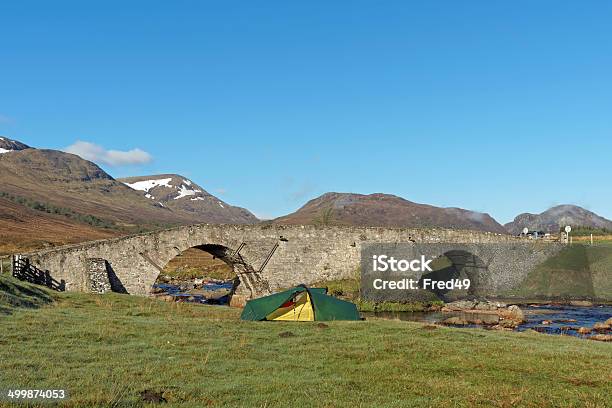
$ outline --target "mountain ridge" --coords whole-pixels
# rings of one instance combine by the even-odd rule
[[[514,220],[504,225],[507,230],[512,234],[518,234],[522,232],[523,228],[527,228],[531,231],[537,230],[552,233],[558,233],[561,228],[567,225],[574,227],[588,227],[602,229],[612,230],[612,221],[593,212],[576,205],[566,204],[562,204],[550,208],[538,214],[524,213],[517,215]]]
[[[135,176],[117,179],[129,187],[139,192],[146,198],[156,201],[165,207],[175,211],[183,211],[201,217],[211,222],[245,224],[250,224],[260,222],[251,212],[244,208],[233,206],[216,197],[194,182],[180,174],[158,174],[145,176]]]
[[[444,208],[425,204],[416,203],[395,195],[381,193],[365,194],[329,192],[309,201],[295,212],[275,219],[270,222],[281,224],[318,224],[393,227],[440,227],[456,229],[467,229],[485,231],[503,234],[507,233],[503,226],[493,219],[490,215],[455,207]]]
[[[0,136],[0,154],[7,153],[13,151],[25,150],[30,148],[29,146],[18,141],[10,139],[4,136]]]

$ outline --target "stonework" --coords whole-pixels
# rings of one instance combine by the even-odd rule
[[[101,294],[112,291],[111,285],[108,274],[106,260],[99,258],[90,258],[86,260],[89,283],[89,292]]]
[[[467,244],[511,242],[526,244],[524,240],[507,235],[474,231],[465,231],[441,229],[419,229],[313,226],[288,226],[267,224],[251,225],[216,225],[203,224],[181,227],[156,232],[61,247],[25,254],[35,266],[49,271],[56,280],[65,280],[67,290],[78,291],[106,290],[108,286],[102,276],[101,263],[88,261],[94,258],[104,260],[112,284],[127,293],[141,295],[148,294],[160,271],[173,258],[188,248],[201,247],[214,254],[232,266],[241,282],[237,289],[237,296],[246,299],[259,296],[301,283],[310,284],[320,281],[355,277],[359,268],[361,245],[368,243],[460,243]],[[504,288],[514,283],[516,276],[504,276],[502,281]],[[261,267],[269,257],[266,267],[260,271]],[[97,272],[91,272],[95,263]],[[92,273],[96,284],[92,285]]]

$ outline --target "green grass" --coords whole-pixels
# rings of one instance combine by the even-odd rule
[[[71,293],[53,294],[54,302],[38,309],[12,308],[12,315],[0,316],[0,387],[67,389],[71,397],[64,406],[141,406],[140,393],[145,390],[162,391],[170,406],[202,407],[210,406],[283,407],[289,406],[352,407],[510,407],[605,407],[612,392],[612,345],[573,338],[538,334],[443,328],[430,329],[418,323],[395,321],[330,322],[323,328],[314,323],[241,322],[238,309],[162,302],[146,298],[112,294],[101,296]],[[11,278],[1,278],[6,285],[16,285]]]
[[[420,302],[419,301],[402,303],[396,302],[373,302],[361,300],[356,300],[355,302],[360,312],[418,312],[432,310],[434,309],[439,310],[444,305],[444,301]]]
[[[373,302],[360,299],[360,278],[354,278],[352,279],[345,279],[320,282],[311,285],[314,287],[326,287],[330,295],[354,302],[360,311],[365,312],[410,312],[430,310],[430,309],[443,306],[444,302],[440,301],[424,302],[417,301],[400,303],[401,302]]]
[[[0,258],[0,262],[2,265],[2,269],[5,275],[6,273],[6,275],[10,274],[11,266],[11,258],[9,257],[2,257],[4,258]]]
[[[612,298],[612,244],[603,242],[596,245],[575,244],[567,246],[557,255],[536,266],[529,274],[519,288],[508,293],[508,295],[529,298],[533,297],[553,299],[560,299],[583,298],[608,300]]]
[[[355,278],[351,279],[345,279],[333,280],[318,282],[310,286],[317,287],[323,287],[327,288],[328,294],[334,296],[348,300],[356,300],[359,298],[360,290],[360,278]]]
[[[594,237],[599,236],[612,235],[612,231],[604,228],[598,228],[583,226],[572,226],[571,236],[590,236],[592,233]],[[565,229],[561,227],[560,232]]]
[[[43,305],[50,303],[54,300],[55,294],[42,287],[17,280],[5,274],[0,276],[0,319],[2,319],[2,315],[10,314],[21,308],[37,308]]]

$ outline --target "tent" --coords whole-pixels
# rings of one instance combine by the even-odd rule
[[[300,285],[294,288],[268,296],[250,300],[246,304],[241,315],[242,320],[260,321],[264,320],[283,321],[319,321],[342,320],[361,320],[355,304],[335,298],[326,294],[327,290],[323,288],[310,288]]]

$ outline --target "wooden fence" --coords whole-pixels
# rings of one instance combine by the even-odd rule
[[[44,271],[29,263],[29,259],[15,254],[12,258],[12,275],[17,279],[35,284],[42,285],[57,291],[65,291],[65,280],[57,281],[51,277],[48,271]]]

